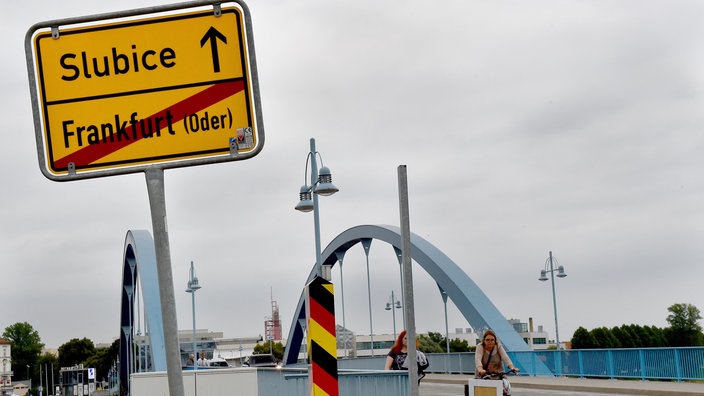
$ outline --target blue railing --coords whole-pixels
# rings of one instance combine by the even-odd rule
[[[704,347],[684,347],[680,348],[643,348],[621,349],[554,350],[515,352],[508,353],[515,365],[520,369],[522,374],[534,376],[561,376],[607,378],[632,378],[644,380],[674,380],[679,381],[704,380]],[[474,353],[439,353],[427,354],[431,364],[428,372],[470,374],[474,372]]]
[[[527,373],[531,373],[530,366],[524,364],[532,359],[539,359],[555,376],[568,376],[606,378],[635,378],[643,380],[654,379],[666,379],[679,381],[688,380],[704,380],[704,347],[684,347],[680,348],[644,348],[622,349],[557,350],[508,353],[520,369],[524,365]]]
[[[376,370],[348,370],[338,369],[338,387],[340,396],[354,396],[359,395],[374,396],[404,395],[408,393],[408,377],[405,372]],[[257,373],[259,391],[259,395],[275,395],[304,396],[308,394],[308,368],[286,369],[274,370],[259,369]]]

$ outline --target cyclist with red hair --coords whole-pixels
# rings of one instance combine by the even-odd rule
[[[406,361],[408,356],[407,335],[404,329],[398,336],[394,344],[387,355],[385,366],[385,370],[408,370],[408,364]],[[416,340],[416,354],[417,352],[419,382],[425,375],[424,370],[429,367],[429,363],[425,355],[421,351],[417,350],[418,340]]]

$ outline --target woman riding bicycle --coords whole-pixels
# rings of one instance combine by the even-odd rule
[[[483,335],[482,342],[477,346],[475,354],[475,378],[481,378],[488,373],[499,373],[504,371],[504,364],[512,371],[517,372],[519,371],[513,364],[502,345],[500,343],[495,333],[491,330],[486,330]]]

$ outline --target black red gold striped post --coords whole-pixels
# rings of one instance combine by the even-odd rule
[[[339,396],[338,382],[337,359],[336,330],[334,307],[334,288],[332,283],[321,277],[317,277],[306,286],[307,294],[306,303],[308,354],[310,364],[309,375],[309,396]]]

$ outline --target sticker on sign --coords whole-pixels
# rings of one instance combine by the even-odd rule
[[[40,168],[48,179],[62,181],[144,171],[150,167],[172,168],[246,159],[258,154],[263,147],[264,139],[250,16],[244,2],[195,2],[39,23],[29,29],[25,44]]]

